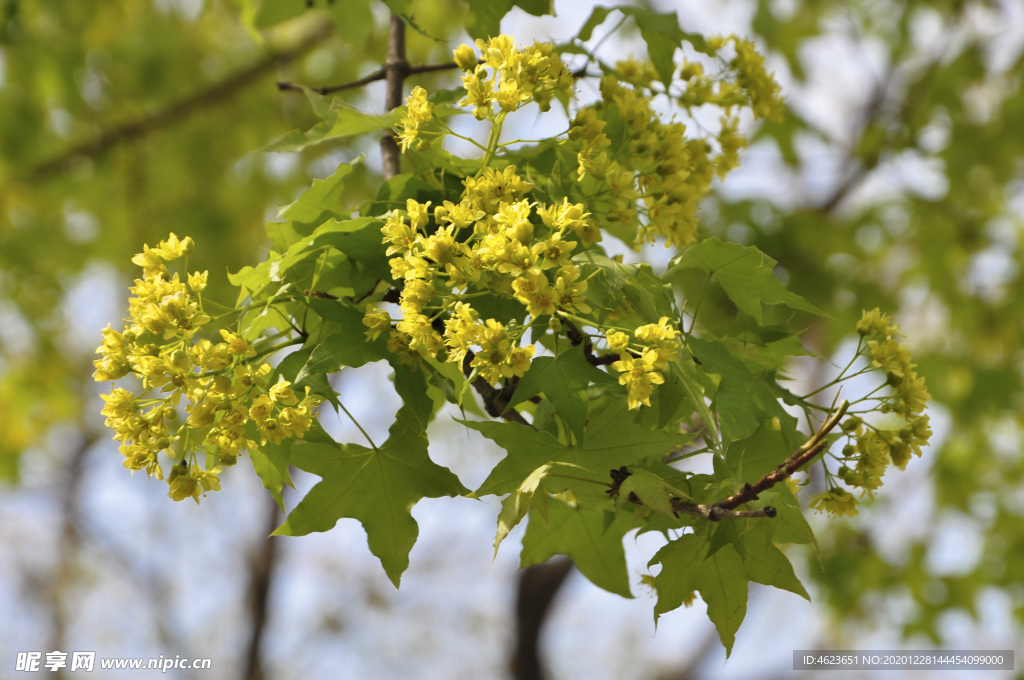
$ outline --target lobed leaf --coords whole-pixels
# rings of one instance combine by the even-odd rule
[[[528,371],[522,377],[508,406],[512,407],[542,393],[549,399],[560,417],[567,423],[578,441],[583,441],[588,406],[586,390],[590,383],[610,382],[612,378],[605,372],[591,365],[584,356],[582,346],[562,352],[558,357],[539,357],[533,360]]]
[[[598,587],[631,599],[627,567],[622,541],[625,534],[631,527],[608,511],[573,506],[558,498],[552,498],[548,503],[546,523],[534,521],[531,516],[523,541],[520,566],[525,567],[544,562],[556,554],[568,555],[584,575]]]
[[[820,315],[824,313],[800,296],[788,290],[774,275],[775,261],[753,246],[743,246],[739,244],[723,242],[715,237],[691,245],[671,260],[668,268],[661,278],[666,282],[674,282],[683,269],[699,269],[710,273],[715,277],[738,308],[763,323],[762,304],[784,304],[792,308]]]
[[[409,511],[422,498],[460,495],[468,491],[449,470],[431,461],[427,453],[427,442],[422,419],[415,408],[402,406],[389,432],[389,439],[377,449],[354,444],[308,443],[293,446],[291,453],[291,463],[322,478],[288,515],[284,523],[275,531],[275,535],[301,536],[312,532],[329,530],[342,518],[358,519],[366,531],[370,549],[380,560],[388,576],[396,588],[409,562],[408,556],[418,536],[418,526]]]

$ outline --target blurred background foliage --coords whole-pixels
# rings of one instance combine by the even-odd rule
[[[882,489],[877,506],[854,520],[820,525],[820,552],[808,553],[806,570],[837,623],[807,645],[837,643],[847,630],[870,630],[884,618],[911,643],[963,647],[956,631],[983,624],[993,595],[1012,639],[1019,640],[1024,613],[1024,461],[1020,453],[1024,405],[1024,302],[1020,283],[1024,140],[1024,9],[1014,0],[871,0],[841,4],[824,0],[736,0],[716,3],[731,23],[722,29],[706,9],[689,25],[687,3],[649,3],[679,12],[686,30],[737,31],[754,36],[781,80],[792,109],[783,121],[757,127],[742,169],[704,206],[704,233],[756,245],[775,259],[790,287],[832,315],[805,332],[804,344],[823,358],[794,367],[793,373],[823,383],[862,309],[880,306],[901,321],[934,398],[935,444],[904,479]],[[354,204],[371,191],[380,165],[376,140],[341,140],[282,155],[256,152],[293,129],[308,129],[317,121],[302,94],[277,90],[276,81],[326,86],[350,82],[380,68],[384,58],[389,5],[354,1],[254,0],[162,0],[116,3],[99,0],[0,0],[0,443],[4,504],[45,495],[63,519],[44,526],[58,547],[40,558],[52,580],[11,599],[41,596],[39,629],[60,644],[69,542],[82,549],[81,518],[91,488],[81,489],[90,450],[109,452],[89,374],[101,326],[118,322],[131,275],[130,255],[174,231],[199,243],[191,266],[211,270],[211,296],[229,301],[224,272],[256,261],[267,241],[263,225],[315,178],[328,175],[341,163],[364,153],[368,162],[347,184]],[[463,36],[468,1],[389,2],[415,19],[408,33],[408,60],[414,64],[443,62]],[[377,84],[336,95],[368,112],[382,113],[383,91]],[[557,2],[564,40],[590,10]],[[254,520],[239,548],[242,553],[262,544],[263,520]],[[418,76],[408,86],[452,80],[443,72]],[[219,528],[224,535],[240,526],[232,519]],[[29,541],[24,527],[8,538]],[[496,21],[482,10],[471,21]],[[0,647],[3,664],[13,651]]]

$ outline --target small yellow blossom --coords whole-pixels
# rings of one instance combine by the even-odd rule
[[[611,364],[612,368],[620,372],[619,383],[627,387],[627,398],[629,410],[636,409],[642,404],[650,407],[650,397],[653,393],[654,385],[663,384],[665,379],[656,369],[657,354],[655,350],[649,348],[644,351],[639,359],[627,353],[622,359]]]
[[[813,497],[810,503],[810,507],[816,509],[819,513],[824,512],[835,518],[846,516],[856,516],[858,512],[858,501],[853,495],[841,488],[837,487]]]

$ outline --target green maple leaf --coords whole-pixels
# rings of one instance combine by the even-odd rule
[[[373,342],[367,342],[365,335],[366,327],[362,324],[363,313],[338,301],[324,301],[318,304],[322,309],[331,308],[330,321],[327,327],[332,331],[313,350],[305,364],[297,374],[295,382],[304,385],[312,376],[337,372],[344,367],[359,367],[369,362],[390,358],[386,345],[386,339],[382,337]]]
[[[706,604],[708,615],[717,629],[728,656],[735,641],[735,635],[745,616],[748,594],[748,577],[744,570],[744,564],[738,552],[729,545],[707,557],[708,543],[706,538],[693,534],[687,534],[667,544],[651,560],[648,566],[660,563],[663,567],[654,581],[659,600],[655,606],[655,621],[662,614],[679,607],[688,596],[696,590]]]
[[[759,522],[754,529],[743,534],[742,539],[744,544],[743,559],[743,567],[746,577],[751,581],[792,592],[810,601],[809,595],[797,577],[789,560],[785,555],[774,543],[772,537],[775,532],[774,523]]]
[[[608,374],[591,365],[584,356],[582,346],[564,352],[557,357],[541,357],[534,359],[528,371],[523,375],[509,404],[510,408],[543,392],[551,402],[555,410],[569,426],[579,441],[583,439],[588,405],[585,390],[591,382],[607,382],[613,380]]]
[[[584,575],[596,585],[627,598],[631,598],[626,560],[622,543],[622,538],[630,527],[618,517],[607,511],[571,506],[559,499],[553,497],[547,505],[547,523],[537,522],[532,514],[523,541],[521,556],[521,567],[542,563],[557,553],[569,556]]]
[[[724,242],[714,237],[689,246],[672,260],[662,279],[667,282],[673,282],[683,269],[696,269],[707,271],[717,279],[729,297],[740,310],[762,323],[762,304],[784,304],[790,307],[820,315],[824,313],[800,296],[788,290],[774,275],[775,261],[755,247]]]
[[[549,434],[515,423],[458,421],[480,432],[506,450],[508,455],[496,465],[474,496],[499,495],[515,491],[534,470],[548,463],[561,462],[571,464],[592,472],[603,481],[607,476],[608,470],[648,459],[659,458],[673,448],[692,440],[694,435],[667,432],[635,423],[636,415],[617,402],[595,412],[586,426],[580,447],[566,446]]]
[[[721,343],[692,337],[687,341],[693,353],[701,362],[705,371],[721,375],[721,383],[714,398],[724,442],[728,443],[750,436],[757,428],[760,420],[777,417],[781,420],[792,421],[792,417],[787,414],[769,388],[764,377],[754,374]]]
[[[498,527],[496,537],[494,541],[495,556],[501,543],[510,532],[526,515],[532,507],[543,521],[547,523],[547,494],[539,484],[551,469],[551,464],[546,464],[533,471],[514,493],[509,494],[502,502],[502,508],[498,518]]]
[[[677,517],[672,505],[672,499],[693,500],[689,495],[665,481],[661,476],[643,469],[635,469],[630,475],[620,486],[616,501],[617,507],[621,508],[628,500],[631,494],[635,495],[644,506],[669,517]]]
[[[434,463],[428,457],[423,415],[416,408],[403,406],[390,430],[388,440],[376,449],[358,445],[321,442],[302,444],[292,448],[291,463],[322,478],[292,511],[274,534],[296,536],[331,529],[340,518],[358,519],[366,530],[370,549],[380,560],[388,576],[397,587],[409,561],[408,556],[418,536],[418,526],[409,511],[422,498],[460,495],[468,491],[448,469]]]

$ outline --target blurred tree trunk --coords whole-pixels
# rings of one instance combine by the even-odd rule
[[[263,680],[265,676],[262,661],[263,640],[268,617],[268,603],[271,585],[277,560],[277,541],[270,535],[281,522],[280,511],[273,497],[268,494],[266,498],[266,530],[252,557],[249,595],[248,599],[251,607],[251,629],[244,664],[245,670],[241,676],[242,680]]]
[[[511,661],[512,677],[516,680],[542,680],[546,677],[540,655],[541,631],[554,599],[573,567],[573,561],[567,557],[560,556],[541,564],[532,566],[520,572],[516,603],[516,642]]]

